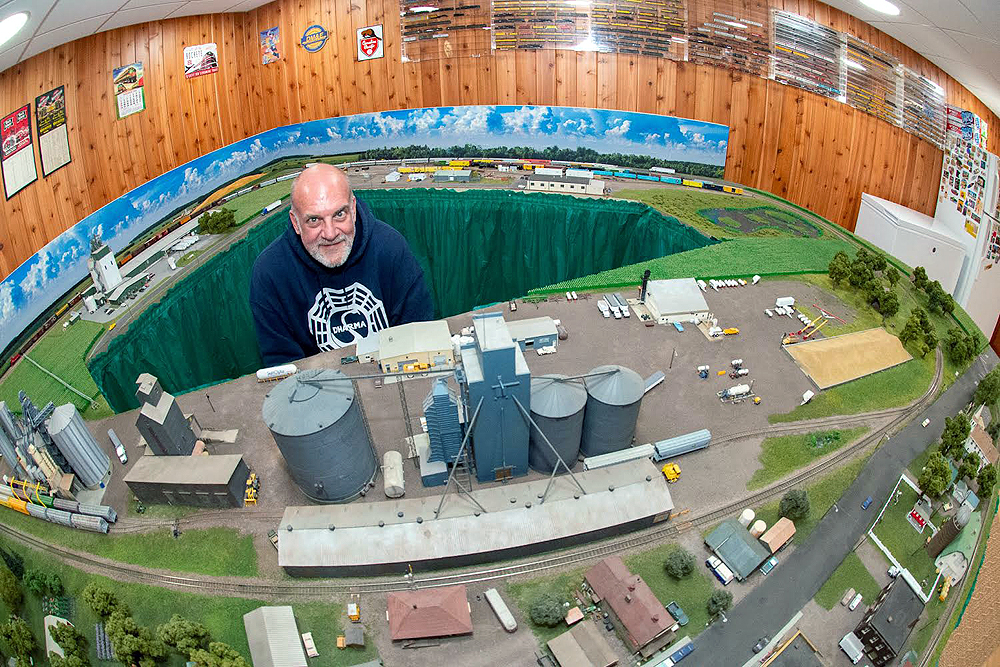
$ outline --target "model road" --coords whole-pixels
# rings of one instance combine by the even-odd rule
[[[969,403],[977,383],[1000,360],[988,346],[961,378],[932,405],[912,420],[908,426],[877,448],[859,475],[831,510],[823,518],[806,543],[800,546],[734,608],[727,614],[728,623],[716,622],[695,640],[696,650],[684,664],[726,667],[738,667],[753,658],[752,646],[763,636],[773,637],[791,617],[803,608],[866,532],[894,487],[902,470],[942,434],[945,417],[954,415]],[[875,500],[867,510],[861,510],[861,504],[869,494]],[[932,422],[926,429],[919,426],[925,417]]]

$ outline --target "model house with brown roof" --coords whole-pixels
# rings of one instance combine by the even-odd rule
[[[633,651],[640,651],[644,657],[648,657],[668,644],[673,637],[674,621],[659,600],[641,577],[630,572],[619,557],[614,556],[604,559],[585,573],[586,581],[618,627],[622,629],[627,646]]]
[[[387,619],[392,640],[415,639],[472,634],[471,610],[464,585],[392,593],[388,595]]]
[[[981,462],[980,469],[988,464],[996,465],[1000,455],[991,437],[978,422],[974,419],[970,433],[965,445],[966,452],[974,452],[978,454]]]

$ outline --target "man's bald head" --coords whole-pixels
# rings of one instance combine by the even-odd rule
[[[345,173],[337,167],[322,163],[304,169],[295,179],[292,186],[290,219],[307,252],[317,261],[328,268],[335,268],[344,264],[350,253],[355,234],[356,202]]]

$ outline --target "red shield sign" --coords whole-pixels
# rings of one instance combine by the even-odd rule
[[[362,38],[360,42],[360,48],[363,53],[368,56],[372,56],[377,51],[380,39],[377,37],[370,37]]]

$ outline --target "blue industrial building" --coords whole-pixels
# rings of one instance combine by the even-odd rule
[[[440,378],[434,382],[430,392],[423,402],[423,407],[426,420],[430,446],[428,462],[445,462],[449,464],[454,462],[459,453],[464,434],[460,421],[458,393],[449,388],[446,378]]]
[[[522,350],[512,339],[501,313],[487,313],[473,317],[475,343],[464,345],[461,350],[467,385],[467,409],[470,420],[482,401],[481,407],[473,425],[471,435],[477,479],[482,482],[494,481],[527,474],[528,462],[529,422],[517,404],[530,413],[530,374]]]

